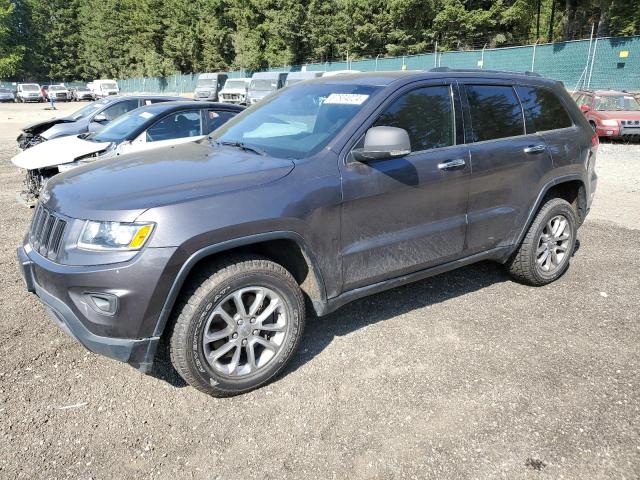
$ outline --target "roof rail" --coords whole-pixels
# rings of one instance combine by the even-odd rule
[[[449,67],[437,67],[427,70],[430,72],[463,72],[474,73],[496,73],[518,75],[523,75],[530,76],[541,77],[541,75],[535,72],[528,71],[520,72],[509,71],[499,70],[488,70],[475,68],[459,69],[453,69]]]

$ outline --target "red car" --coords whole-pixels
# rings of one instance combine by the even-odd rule
[[[583,112],[599,137],[633,139],[640,139],[640,104],[633,94],[624,91],[606,90],[595,90],[593,91],[578,91],[574,93],[573,97],[579,107]]]

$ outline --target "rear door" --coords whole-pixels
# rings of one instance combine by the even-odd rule
[[[467,188],[470,172],[468,147],[463,143],[461,109],[456,84],[435,82],[410,86],[394,95],[368,123],[363,130],[372,126],[391,126],[405,129],[410,135],[412,153],[404,157],[364,162],[353,160],[349,155],[341,168],[343,192],[341,251],[343,268],[343,290],[348,290],[423,269],[457,259],[462,255],[466,229]],[[363,134],[353,147],[361,146]]]
[[[509,83],[484,81],[480,82],[466,82],[463,87],[467,133],[473,142],[469,144],[472,167],[469,187],[468,226],[466,253],[473,254],[512,244],[516,229],[522,224],[537,196],[539,186],[552,167],[551,159],[544,139],[534,132],[526,132],[523,110],[515,90]]]

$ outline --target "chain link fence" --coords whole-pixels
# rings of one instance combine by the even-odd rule
[[[562,81],[569,90],[581,88],[604,88],[640,91],[640,36],[601,38],[501,48],[489,48],[466,51],[446,51],[399,57],[381,57],[337,62],[315,63],[271,68],[270,71],[297,71],[301,70],[320,71],[356,70],[363,71],[427,70],[436,67],[465,68],[481,68],[489,70],[524,71],[533,71],[550,78]],[[144,77],[117,80],[122,93],[163,93],[189,96],[194,91],[198,74],[178,74],[167,77]],[[247,77],[254,73],[247,71],[229,71],[229,78]],[[51,84],[60,82],[45,81],[40,84]],[[66,83],[73,86],[79,82]]]

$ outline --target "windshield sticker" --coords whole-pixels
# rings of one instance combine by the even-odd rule
[[[324,100],[324,104],[337,104],[356,105],[360,105],[369,98],[369,95],[360,94],[338,93],[332,93]]]
[[[152,118],[154,115],[153,113],[149,112],[142,112],[138,115],[143,118],[148,119]]]

